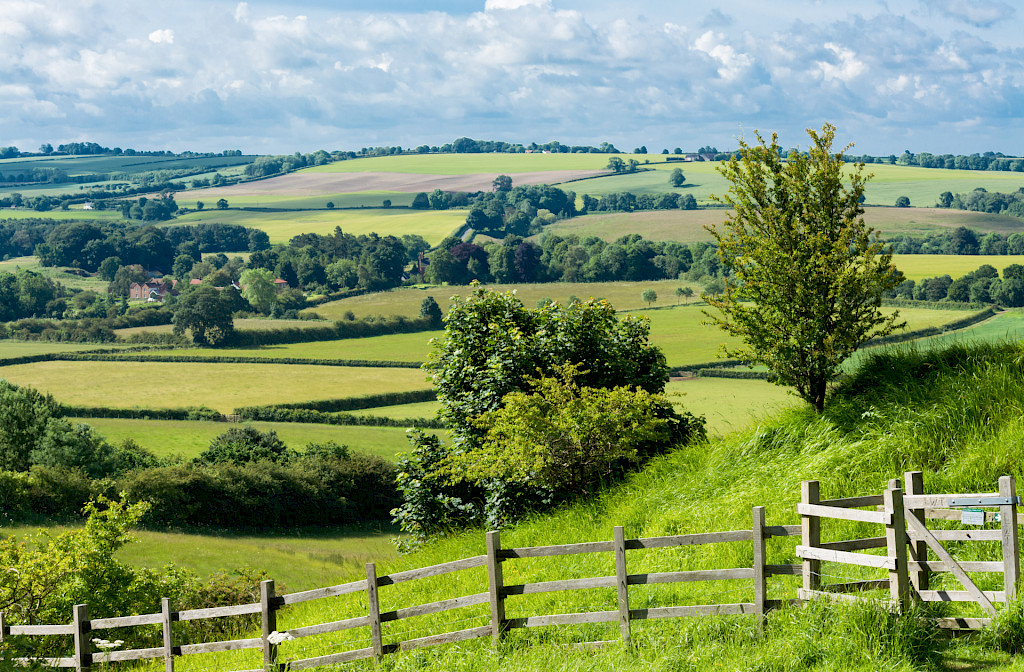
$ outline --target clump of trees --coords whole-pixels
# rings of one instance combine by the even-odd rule
[[[662,351],[649,343],[647,320],[629,317],[620,320],[606,301],[573,302],[566,306],[548,301],[536,309],[526,308],[512,293],[496,293],[477,288],[467,299],[454,299],[445,321],[445,337],[438,341],[425,366],[436,388],[440,405],[438,416],[449,428],[453,443],[446,447],[437,437],[417,432],[412,433],[413,451],[400,462],[398,482],[404,502],[393,512],[402,529],[421,539],[470,523],[497,525],[600,487],[604,479],[621,473],[680,441],[704,436],[703,420],[675,410],[661,395],[669,373]],[[623,439],[621,445],[611,447],[592,434],[585,438],[576,432],[589,427]],[[557,466],[581,459],[580,470],[567,471]],[[528,476],[542,463],[545,476],[543,482]],[[549,452],[528,446],[543,435]],[[626,414],[625,405],[637,404]]]

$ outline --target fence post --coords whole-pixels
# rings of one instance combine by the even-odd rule
[[[802,515],[801,522],[802,539],[801,545],[813,548],[820,546],[820,518],[816,516]],[[802,565],[803,586],[804,590],[816,591],[820,589],[820,560],[804,559]],[[820,501],[818,480],[803,481],[801,485],[801,502],[805,504],[816,504]]]
[[[274,602],[275,594],[275,580],[263,580],[260,585],[260,593],[261,615],[263,647],[263,666],[265,670],[272,670],[277,668],[276,660],[278,648],[276,644],[271,644],[269,640],[270,635],[277,630],[276,606]]]
[[[495,644],[501,641],[505,628],[505,610],[503,590],[503,574],[500,553],[501,548],[500,531],[488,531],[486,535],[486,551],[490,607],[491,613],[492,640]]]
[[[623,645],[628,647],[631,643],[631,634],[627,568],[626,564],[624,528],[620,526],[614,526],[614,548],[616,571],[619,617],[620,629]]]
[[[79,672],[91,668],[92,659],[89,635],[91,631],[91,626],[88,613],[88,607],[85,603],[73,606],[73,629],[75,669]]]
[[[999,478],[999,493],[1001,497],[1011,498],[1011,504],[1000,506],[1002,554],[1004,566],[1004,578],[1005,604],[1011,602],[1016,594],[1020,577],[1019,554],[1019,540],[1018,536],[1015,479],[1014,475],[1006,475]]]
[[[765,524],[765,506],[755,506],[752,510],[753,556],[754,600],[754,612],[758,615],[759,627],[763,627],[766,610],[766,547]]]
[[[4,620],[4,612],[0,610],[0,645],[3,645],[6,634],[6,628]]]
[[[380,659],[383,655],[383,649],[377,577],[375,563],[369,563],[366,565],[367,587],[368,602],[369,610],[369,622],[371,633],[371,643],[375,658]]]
[[[169,598],[162,598],[161,603],[161,607],[163,638],[165,666],[165,672],[174,672],[174,654],[173,641],[172,616]]]
[[[923,478],[923,473],[919,471],[905,472],[904,480],[905,492],[909,495],[924,495]],[[911,583],[915,590],[926,590],[929,586],[929,573],[924,568],[910,573]],[[918,540],[910,544],[910,556],[914,561],[923,562],[927,560],[928,547],[926,541]],[[924,507],[909,510],[923,525],[927,524]]]
[[[905,518],[903,503],[903,492],[899,485],[898,479],[893,479],[884,493],[884,510],[891,514],[891,520],[886,526],[886,534],[887,554],[890,560],[895,560],[895,568],[889,570],[890,593],[893,606],[898,613],[902,613],[907,606],[910,598],[909,582],[907,562],[907,540]]]

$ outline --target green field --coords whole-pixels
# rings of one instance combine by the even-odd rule
[[[292,319],[239,318],[233,321],[234,328],[241,331],[252,330],[293,329],[311,329],[327,325],[324,321]],[[123,338],[139,333],[173,333],[173,324],[153,325],[137,327],[130,327],[114,330],[115,334]]]
[[[68,210],[55,209],[48,211],[40,211],[24,208],[10,208],[0,210],[0,219],[47,219],[72,221],[79,220],[97,221],[124,220],[119,210],[83,210],[81,205],[70,206]],[[45,190],[37,190],[41,192],[33,195],[57,195],[40,193]]]
[[[334,203],[335,208],[362,208],[381,209],[384,200],[390,200],[393,206],[411,206],[415,194],[407,192],[385,191],[364,191],[360,192],[338,193],[325,192],[314,195],[295,195],[256,193],[233,193],[227,197],[231,208],[255,208],[293,210],[327,210],[327,202]],[[193,208],[196,200],[204,201],[205,208],[213,208],[219,196],[205,196],[202,191],[188,192],[189,201],[178,203],[183,207]],[[233,187],[235,191],[245,187]]]
[[[787,407],[800,406],[803,402],[786,388],[775,385],[762,380],[750,380],[708,377],[674,380],[667,385],[666,390],[675,404],[696,415],[706,417],[706,426],[709,437],[716,437],[747,428]]]
[[[949,274],[954,280],[975,270],[986,264],[994,266],[1002,274],[1004,268],[1012,264],[1024,264],[1024,256],[1004,255],[894,255],[893,260],[894,265],[909,279],[919,281],[924,278]]]
[[[573,170],[601,170],[605,168],[611,155],[605,154],[552,154],[467,153],[463,154],[440,154],[408,155],[388,157],[374,157],[343,161],[307,168],[302,172],[342,172],[346,173],[365,172],[385,172],[435,175],[460,175],[480,173],[500,173],[511,174],[527,172]],[[653,160],[662,160],[638,155],[633,157],[641,162],[646,158]],[[616,154],[625,160],[634,155]]]
[[[700,289],[699,285],[678,280],[661,280],[648,282],[558,283],[507,285],[485,285],[492,291],[516,291],[518,298],[528,307],[533,308],[542,299],[548,298],[565,303],[572,295],[584,301],[591,297],[607,299],[619,311],[642,308],[646,305],[641,296],[645,289],[654,289],[659,297],[656,306],[676,305],[675,288],[690,286],[699,295]],[[468,286],[420,286],[398,288],[393,290],[362,295],[320,305],[310,310],[327,319],[338,320],[350,309],[358,318],[376,315],[394,315],[417,316],[424,297],[433,296],[443,311],[447,311],[452,295],[467,296],[473,290]]]
[[[105,293],[110,283],[96,277],[88,276],[84,277],[67,271],[62,267],[46,267],[41,264],[37,256],[22,256],[0,261],[0,272],[14,273],[22,269],[34,272],[47,277],[69,288],[84,290],[90,290],[100,293]]]
[[[119,559],[137,567],[160,569],[169,563],[192,570],[205,579],[216,573],[245,567],[265,570],[279,582],[278,592],[305,590],[339,583],[362,569],[367,562],[394,561],[398,555],[390,540],[397,534],[391,529],[326,528],[322,529],[302,529],[254,534],[228,530],[205,533],[175,533],[140,530],[134,533],[137,541],[122,548],[117,555]],[[38,528],[19,525],[0,527],[0,535],[23,537],[34,533]],[[68,528],[62,525],[52,525],[45,529],[57,533]]]
[[[53,361],[5,367],[2,375],[11,382],[52,393],[57,400],[68,404],[120,408],[171,408],[189,406],[208,406],[226,414],[238,407],[359,396],[378,393],[428,389],[423,372],[417,369],[406,369],[265,364],[261,365],[204,363],[78,361]]]
[[[47,341],[22,341],[7,339],[0,339],[0,360],[18,357],[61,352],[77,352],[122,347],[112,344],[51,342]]]
[[[715,208],[698,210],[664,210],[627,213],[597,213],[559,221],[544,228],[543,232],[533,237],[535,241],[546,233],[561,235],[594,236],[610,242],[627,235],[638,234],[649,240],[672,241],[687,243],[713,240],[704,226],[715,226],[725,221],[728,210]],[[1024,220],[1016,217],[938,208],[867,207],[865,213],[865,222],[885,237],[901,235],[922,236],[963,226],[981,232],[995,232],[1005,234],[1024,231]]]
[[[213,438],[239,425],[218,422],[128,419],[112,418],[84,418],[77,420],[93,427],[110,442],[118,443],[130,437],[159,456],[182,455],[190,460],[208,447]],[[261,431],[275,431],[288,447],[301,451],[307,443],[333,441],[347,445],[355,452],[376,455],[391,461],[400,452],[410,450],[404,427],[337,426],[324,424],[294,423],[246,422]],[[403,406],[381,407],[376,414],[392,417],[413,417],[390,412]],[[441,433],[434,430],[427,430],[431,433]],[[360,413],[371,414],[370,410]]]
[[[225,348],[190,348],[136,353],[145,356],[149,354],[155,356],[221,356],[355,360],[400,361],[416,362],[424,360],[430,349],[429,342],[431,338],[443,335],[443,330],[360,338],[231,349]]]
[[[267,233],[272,243],[284,243],[300,233],[331,234],[337,226],[345,232],[357,235],[375,232],[382,236],[416,234],[423,236],[429,243],[436,244],[459,228],[465,222],[466,210],[434,211],[373,208],[350,210],[270,211],[239,210],[231,208],[226,210],[205,210],[191,213],[177,218],[167,225],[189,225],[201,223],[215,223],[234,224],[261,229]]]

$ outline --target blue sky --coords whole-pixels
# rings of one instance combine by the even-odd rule
[[[0,143],[34,151],[43,142],[95,141],[105,145],[154,149],[275,153],[388,145],[442,144],[461,136],[517,142],[612,143],[626,151],[643,144],[656,153],[664,148],[734,147],[738,137],[777,130],[784,146],[806,146],[805,128],[835,123],[841,140],[866,153],[999,151],[1024,155],[1024,55],[1021,11],[1001,0],[908,0],[902,1],[764,0],[310,0],[291,2],[270,0],[143,3],[131,0],[0,0]]]

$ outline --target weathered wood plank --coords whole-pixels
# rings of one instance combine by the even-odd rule
[[[375,655],[372,647],[362,649],[352,650],[340,653],[332,654],[311,658],[288,661],[287,665],[289,670],[299,670],[325,666],[336,665],[362,659],[373,657]]]
[[[502,596],[521,595],[584,589],[615,587],[616,583],[616,577],[590,577],[579,579],[570,579],[524,584],[518,584],[506,586],[501,591]]]
[[[590,542],[560,545],[501,549],[499,557],[503,559],[539,557],[548,557],[586,553],[609,552],[613,551],[613,543],[609,540],[599,542]]]
[[[923,471],[910,471],[905,473],[904,478],[905,494],[910,496],[924,494]],[[922,540],[916,540],[911,536],[909,547],[909,560],[927,560],[927,546]],[[911,584],[915,590],[925,590],[929,588],[930,578],[928,572],[911,572],[910,576]],[[908,514],[916,517],[922,524],[926,524],[925,510],[921,508],[907,508]]]
[[[624,527],[615,525],[613,532],[613,539],[616,570],[617,605],[619,614],[620,634],[623,646],[629,647],[631,643],[631,634],[628,580],[629,576],[626,560],[626,551]]]
[[[647,538],[627,539],[625,543],[626,550],[636,550],[720,543],[752,541],[752,530],[737,530],[735,531],[727,531]]]
[[[277,631],[277,610],[275,596],[275,582],[271,580],[262,580],[260,586],[261,622],[264,668],[268,670],[273,668],[277,657],[278,645],[270,641],[271,635]]]
[[[888,525],[891,521],[891,515],[884,511],[864,511],[857,509],[851,509],[825,506],[814,504],[797,503],[797,512],[801,515],[879,524]]]
[[[785,564],[783,565],[766,565],[766,572],[767,576],[802,576],[803,566],[800,564]]]
[[[889,558],[895,562],[895,566],[889,569],[890,599],[897,613],[902,613],[908,607],[911,596],[909,573],[906,565],[908,557],[907,538],[907,510],[903,501],[904,492],[898,479],[891,479],[889,487],[884,493],[884,508],[891,513],[891,520],[886,526],[887,551]],[[910,519],[923,529],[923,524],[911,513]]]
[[[165,672],[174,672],[174,659],[176,651],[173,642],[173,633],[172,624],[174,616],[169,598],[161,598],[161,622],[163,649],[164,665]]]
[[[16,665],[21,666],[29,666],[35,664],[42,664],[47,667],[64,668],[76,668],[76,660],[72,657],[50,657],[34,658],[24,657],[22,658],[16,658],[11,661]]]
[[[367,586],[365,579],[353,582],[317,589],[292,593],[281,596],[283,605],[290,605],[316,599],[320,599],[338,596],[366,590]]]
[[[877,506],[883,504],[883,495],[869,495],[862,496],[824,500],[819,501],[819,505],[841,508],[852,508],[872,506]]]
[[[472,595],[457,597],[417,606],[403,608],[379,614],[381,622],[395,621],[418,616],[438,613],[464,607],[487,603],[489,602],[489,593],[480,593]]]
[[[801,545],[805,547],[820,547],[820,518],[814,516],[804,515],[801,518]],[[802,584],[804,589],[814,590],[820,586],[820,561],[813,559],[804,559],[802,563]],[[816,505],[820,498],[819,481],[801,481],[801,505]]]
[[[752,603],[734,603],[730,604],[700,605],[686,606],[662,607],[631,610],[631,618],[638,620],[716,615],[757,614],[757,607]]]
[[[869,567],[885,569],[896,569],[896,559],[883,556],[877,556],[803,546],[796,546],[796,555],[804,559],[834,562]]]
[[[89,668],[92,662],[88,605],[84,604],[76,604],[73,608],[73,616],[74,634],[73,632],[75,668],[79,671]]]
[[[507,620],[508,628],[526,628],[559,625],[586,624],[590,623],[613,622],[618,621],[619,611],[610,611],[534,616]]]
[[[697,570],[677,572],[650,573],[629,575],[628,580],[629,585],[642,585],[702,581],[734,580],[749,579],[755,578],[755,572],[753,568],[729,568],[731,569],[707,570]]]
[[[776,525],[774,526],[766,526],[765,529],[766,535],[772,537],[781,537],[800,536],[802,531],[802,525]]]
[[[188,655],[214,652],[249,649],[262,649],[263,645],[263,638],[251,638],[244,639],[181,645],[180,650],[182,655]]]
[[[31,636],[54,635],[74,635],[74,625],[44,625],[15,625],[7,626],[7,634],[12,635],[27,635]]]
[[[368,616],[371,639],[371,647],[378,660],[383,654],[383,647],[379,597],[375,563],[367,563],[366,568],[367,584]]]
[[[405,641],[398,643],[398,649],[404,651],[427,647],[437,645],[464,641],[482,637],[490,637],[492,633],[490,625],[487,625],[453,632],[440,634]]]
[[[1001,536],[1001,548],[1004,567],[1004,593],[1008,602],[1013,600],[1017,593],[1020,578],[1019,541],[1017,523],[1017,508],[1015,504],[1000,506],[1001,520],[1000,528]],[[1007,497],[1016,502],[1015,477],[1011,475],[999,477],[999,492],[1001,497]]]
[[[767,580],[767,575],[765,520],[765,507],[756,505],[752,510],[752,535],[753,557],[752,577],[754,586],[754,603],[756,612],[763,617],[766,612]],[[762,617],[759,623],[759,627],[763,627],[764,622]]]
[[[305,637],[347,630],[359,627],[364,627],[369,625],[369,616],[362,616],[315,625],[293,628],[287,632],[296,638]]]
[[[940,541],[1001,541],[1001,530],[967,529],[959,530],[929,530],[934,538]],[[911,539],[919,543],[924,543],[923,540],[919,540],[916,534],[911,531],[908,533]]]
[[[155,647],[157,648],[136,649],[116,651],[111,651],[107,653],[99,653],[94,655],[94,663],[115,662],[160,658],[164,655],[164,647]]]
[[[942,617],[934,619],[935,623],[939,628],[956,630],[960,629],[979,630],[984,628],[991,624],[993,619],[989,618]]]
[[[233,616],[253,614],[257,614],[261,613],[261,604],[257,602],[248,604],[207,608],[179,611],[178,616],[178,621],[186,621]]]
[[[860,539],[821,543],[819,547],[824,549],[844,551],[852,551],[886,547],[886,538],[884,537],[876,537]]]
[[[496,644],[500,642],[506,629],[504,597],[502,595],[504,584],[503,572],[500,555],[501,550],[500,531],[488,531],[485,539],[486,547],[486,561],[488,580],[488,590],[490,610],[490,623],[493,641]]]
[[[160,624],[162,620],[162,613],[140,615],[98,619],[91,619],[91,626],[93,630],[98,630],[143,625]]]
[[[966,574],[966,569],[957,564],[941,544],[936,540],[916,517],[910,515],[906,520],[908,527],[926,542],[929,548],[943,561],[948,564],[950,570],[967,591],[973,595],[975,599],[986,612],[994,616],[997,611],[994,606]]]
[[[423,568],[415,569],[378,577],[378,586],[392,585],[414,580],[439,576],[462,570],[483,567],[486,563],[486,554],[469,558],[438,564]]]
[[[1000,573],[1003,571],[1003,563],[998,561],[962,561],[957,563],[965,572]],[[908,561],[908,567],[911,571],[918,570],[925,570],[935,572],[951,572],[952,568],[947,562],[940,560],[930,560],[923,562]]]
[[[922,601],[931,602],[973,602],[977,600],[972,594],[967,591],[927,590],[916,591]],[[1005,602],[1005,591],[983,591],[983,594],[992,602]]]
[[[949,500],[953,498],[994,497],[1000,497],[999,493],[967,493],[965,494],[925,494],[905,495],[904,500],[905,507],[912,509],[926,509],[930,508],[937,509],[949,507]]]

